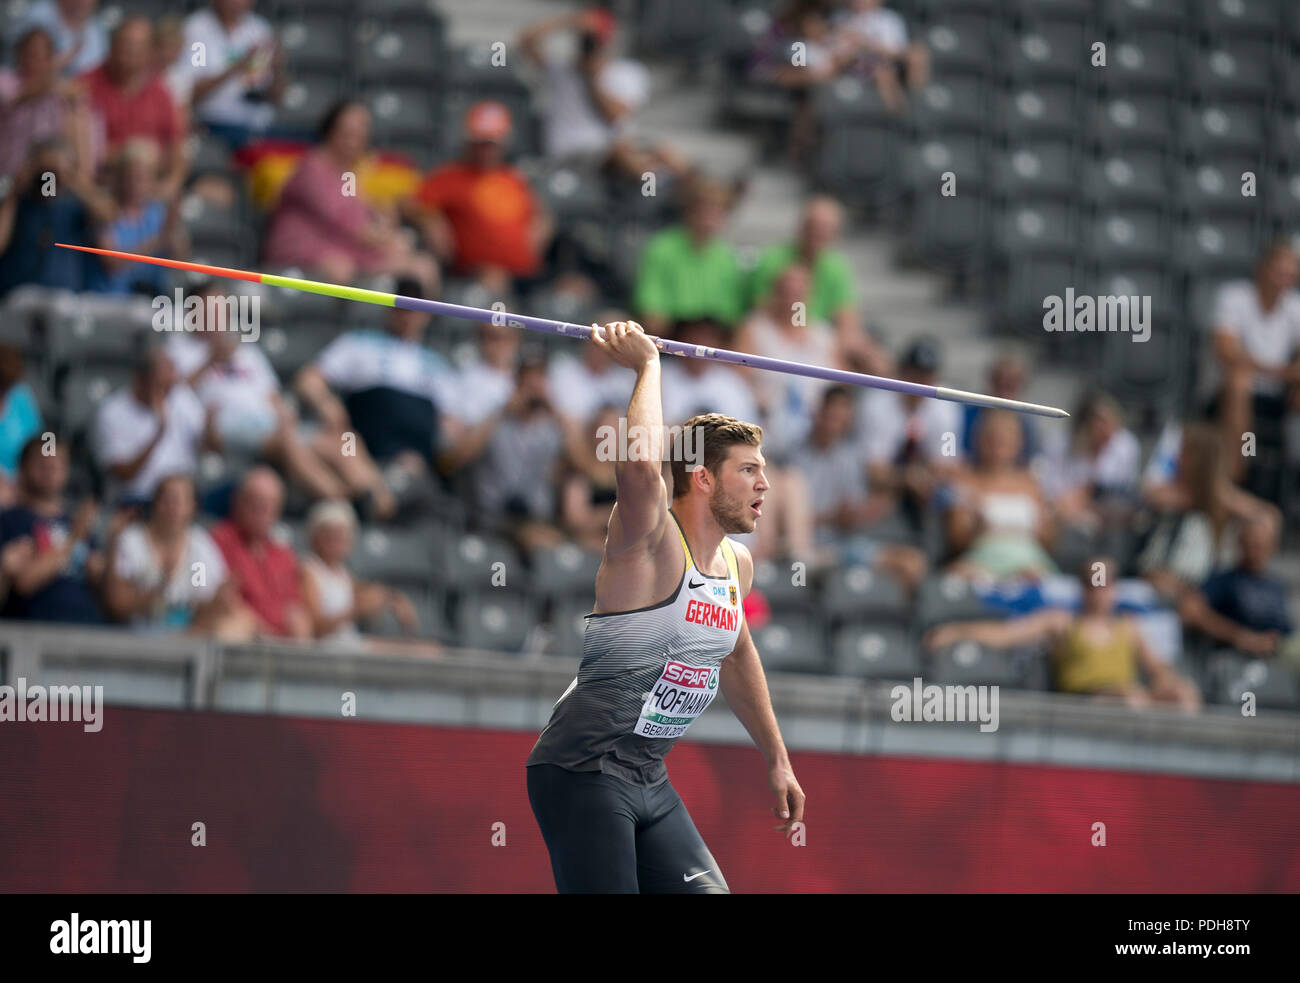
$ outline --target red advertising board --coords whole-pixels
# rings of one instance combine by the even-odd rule
[[[0,722],[0,825],[8,847],[0,853],[0,892],[552,892],[546,851],[528,804],[523,763],[536,736],[524,732],[109,707],[100,733],[86,733],[78,723]],[[1300,785],[1020,764],[795,752],[792,763],[809,800],[802,846],[774,831],[763,760],[754,748],[679,743],[668,759],[670,775],[734,892],[1300,892]]]

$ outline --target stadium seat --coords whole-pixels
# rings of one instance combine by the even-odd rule
[[[989,219],[987,200],[978,193],[960,191],[955,197],[945,198],[936,193],[919,197],[910,229],[912,245],[918,255],[929,261],[961,270],[970,270],[984,260],[981,249]]]
[[[894,124],[878,124],[869,122],[847,121],[830,128],[825,132],[818,151],[817,176],[823,184],[845,198],[858,203],[876,204],[882,191],[892,177],[898,153],[898,137]]]
[[[516,594],[527,588],[532,581],[514,545],[498,537],[471,532],[457,534],[442,552],[440,561],[434,568],[435,579],[450,591],[470,593],[477,591],[505,594]]]
[[[1178,322],[1159,315],[1159,309],[1153,304],[1153,321],[1149,338],[1144,342],[1136,342],[1131,335],[1111,334],[1099,339],[1103,355],[1101,377],[1106,379],[1108,390],[1130,408],[1130,417],[1136,421],[1144,412],[1151,421],[1167,418],[1181,410],[1181,401],[1187,387],[1185,376],[1187,333],[1173,329]],[[1088,558],[1085,550],[1072,567],[1062,560],[1062,569],[1074,569]],[[1091,549],[1100,549],[1099,544],[1091,544]],[[1100,550],[1109,553],[1114,550]]]
[[[767,672],[784,672],[820,674],[829,671],[831,660],[825,648],[823,631],[815,616],[790,612],[776,615],[760,628],[752,629],[752,637]]]
[[[318,73],[296,72],[286,84],[283,98],[277,113],[277,124],[307,132],[314,132],[323,119],[326,113],[345,91],[345,80],[335,73]]]
[[[1195,219],[1184,226],[1177,234],[1174,257],[1179,269],[1191,276],[1212,275],[1218,277],[1248,275],[1253,268],[1259,245],[1259,235],[1255,223],[1248,219],[1215,218],[1211,219]]]
[[[1289,232],[1300,226],[1300,175],[1288,168],[1272,174],[1265,195],[1267,203],[1267,214],[1271,224],[1265,232],[1269,238]]]
[[[438,81],[446,59],[443,24],[439,20],[426,17],[404,16],[382,20],[366,18],[358,27],[354,52],[358,77],[363,84],[370,81],[415,83]]]
[[[1091,71],[1089,46],[1081,23],[1055,22],[1033,26],[1023,31],[1012,40],[1000,63],[1005,76],[1020,83],[1050,81],[1073,81],[1083,76],[1085,71]]]
[[[853,622],[904,621],[907,617],[906,599],[902,588],[892,577],[875,571],[864,565],[852,565],[834,570],[826,579],[819,593],[820,609],[823,616],[836,623]]]
[[[963,641],[930,655],[926,681],[941,685],[993,685],[1009,688],[1021,688],[1026,678],[1031,676],[1031,667],[1034,660],[1046,658],[1039,650],[1004,650],[987,647],[972,641]]]
[[[1089,142],[1107,152],[1115,149],[1144,147],[1162,150],[1168,149],[1172,141],[1173,133],[1167,100],[1162,96],[1148,94],[1140,95],[1119,94],[1096,100],[1087,111]]]
[[[548,620],[551,634],[551,643],[548,650],[551,655],[572,658],[582,657],[583,643],[587,615],[593,610],[593,598],[584,599],[571,597],[566,599],[558,599],[552,603]]]
[[[185,195],[180,204],[179,211],[194,249],[201,250],[212,247],[242,250],[251,236],[251,231],[241,219],[238,208],[219,207],[199,194]]]
[[[1275,0],[1197,0],[1200,28],[1213,38],[1254,38],[1270,40],[1276,37],[1280,27],[1279,16],[1279,3]]]
[[[1078,123],[1074,90],[1072,86],[1031,82],[1010,90],[994,108],[995,126],[999,135],[1013,150],[1025,141],[1042,138],[1072,139],[1076,135]]]
[[[977,75],[949,75],[933,80],[911,99],[909,122],[918,136],[950,135],[956,132],[981,134],[986,126],[987,96],[982,78]]]
[[[1241,708],[1247,692],[1254,695],[1256,706],[1261,709],[1290,710],[1300,709],[1300,679],[1292,669],[1274,660],[1250,658],[1236,653],[1220,652],[1212,656],[1209,662],[1209,674],[1212,681],[1212,698],[1219,703]]]
[[[84,294],[72,302],[59,305],[50,310],[46,322],[46,339],[47,351],[56,369],[67,366],[92,364],[108,367],[130,367],[145,343],[162,339],[152,331],[152,320],[155,310],[147,298]]]
[[[1089,158],[1083,163],[1080,191],[1084,200],[1095,209],[1110,210],[1132,205],[1150,208],[1161,205],[1167,200],[1169,185],[1165,156],[1160,152],[1154,150],[1133,149],[1115,151],[1102,156]]]
[[[1066,289],[1079,283],[1079,266],[1072,258],[1039,257],[1027,253],[1010,266],[999,321],[1013,335],[1037,340],[1043,337],[1044,300],[1051,296],[1064,296]],[[1065,344],[1069,336],[1047,335],[1048,344],[1058,340]]]
[[[489,590],[464,593],[455,604],[455,622],[458,644],[466,648],[518,654],[539,619],[540,610],[536,600],[516,592]]]
[[[431,596],[410,596],[418,621],[415,637],[445,644],[455,644],[458,640],[445,612],[445,598],[440,595]],[[380,636],[398,638],[409,637],[391,610],[386,609],[373,622],[365,626],[366,631]]]
[[[993,179],[993,190],[1001,199],[1019,203],[1041,200],[1065,200],[1072,197],[1078,186],[1078,169],[1074,148],[1070,143],[1062,141],[1033,141],[1015,144],[995,157],[990,168]]]
[[[1095,262],[1103,259],[1147,268],[1160,267],[1168,258],[1169,231],[1160,212],[1130,208],[1119,211],[1102,213],[1088,223],[1084,232],[1085,247],[1091,260]]]
[[[432,145],[437,138],[438,119],[435,110],[438,104],[426,88],[408,85],[404,86],[373,83],[362,90],[362,98],[372,113],[372,139],[376,146],[388,146],[400,142]]]
[[[1095,12],[1095,0],[1012,0],[1012,8],[1022,21],[1040,21],[1046,23],[1084,23],[1090,20]]]
[[[819,120],[827,127],[836,127],[850,121],[871,122],[886,128],[892,128],[894,116],[884,103],[877,88],[867,80],[852,76],[845,76],[817,89],[814,94],[814,110]]]
[[[1244,157],[1232,159],[1220,159],[1204,161],[1183,169],[1176,186],[1176,199],[1186,214],[1199,216],[1222,215],[1252,217],[1259,212],[1259,201],[1262,196],[1265,172],[1262,163]],[[1243,186],[1242,175],[1248,171],[1256,175],[1256,197],[1247,197],[1242,194]]]
[[[918,594],[915,614],[917,629],[925,631],[937,625],[954,621],[974,620],[999,616],[991,612],[974,593],[969,583],[959,576],[941,575],[929,577],[922,582]]]
[[[1117,96],[1142,92],[1167,92],[1175,88],[1180,80],[1179,40],[1176,35],[1164,32],[1143,31],[1139,32],[1123,31],[1108,45],[1106,66],[1091,68],[1091,77],[1102,90]]]
[[[789,564],[781,564],[771,561],[760,561],[755,564],[753,579],[753,587],[759,590],[773,609],[792,609],[809,610],[814,602],[813,597],[816,587],[808,583],[806,575],[803,579],[803,584],[795,583],[796,573]]]
[[[422,592],[427,590],[436,564],[447,548],[447,532],[440,524],[423,523],[415,526],[385,525],[363,525],[357,531],[356,542],[350,561],[354,575],[360,579],[390,582],[400,586],[415,586]]]
[[[1148,0],[1102,0],[1102,19],[1107,32],[1115,36],[1120,36],[1144,29],[1155,29],[1173,32],[1186,30],[1187,11],[1186,4],[1155,2]]]
[[[536,550],[531,553],[532,579],[541,595],[545,597],[575,597],[586,598],[590,607],[590,600],[594,598],[594,584],[596,575],[601,563],[601,556],[584,550],[572,543],[565,543],[553,548]]]
[[[962,13],[946,15],[926,29],[922,38],[929,50],[935,77],[942,78],[958,70],[982,74],[989,73],[994,63],[989,54],[990,34],[988,21],[980,17]]]
[[[1216,104],[1198,108],[1184,107],[1179,114],[1179,144],[1184,155],[1194,160],[1240,154],[1261,155],[1264,143],[1264,129],[1262,111],[1250,104]]]
[[[1165,268],[1138,269],[1129,264],[1102,257],[1085,285],[1088,292],[1096,296],[1150,297],[1153,312],[1167,312],[1173,310],[1177,298]]]
[[[901,628],[890,626],[879,627],[856,625],[848,625],[835,632],[832,647],[832,670],[836,675],[861,678],[910,680],[921,673],[920,653]]]
[[[1023,205],[1012,205],[998,217],[997,238],[999,251],[1015,259],[1026,255],[1068,257],[1074,255],[1077,245],[1075,232],[1076,222],[1071,205],[1064,202],[1045,202]]]
[[[733,19],[729,0],[657,0],[641,5],[635,37],[640,51],[661,55],[668,53],[679,56],[697,57],[710,52],[718,52],[727,38],[729,22]]]
[[[336,73],[342,75],[350,69],[351,40],[348,20],[338,12],[304,10],[286,18],[280,25],[280,40],[286,55],[290,77],[296,77],[301,69],[314,69]]]
[[[1193,90],[1205,101],[1258,100],[1266,98],[1272,90],[1271,47],[1267,41],[1232,41],[1216,42],[1209,48],[1198,51],[1191,57],[1187,74]]]

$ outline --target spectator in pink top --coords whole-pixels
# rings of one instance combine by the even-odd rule
[[[271,531],[280,518],[285,488],[275,472],[265,467],[257,467],[248,472],[235,494],[230,518],[216,525],[211,533],[239,590],[239,596],[256,615],[259,635],[307,640],[312,637],[312,624],[300,592],[298,560],[293,550],[271,539]]]
[[[163,200],[173,200],[183,185],[188,168],[184,145],[185,132],[170,93],[153,68],[153,27],[145,17],[128,17],[113,31],[108,59],[99,67],[79,79],[87,93],[103,138],[105,153],[112,154],[126,141],[137,136],[151,139],[162,149],[164,158],[161,191]]]
[[[394,216],[374,211],[346,187],[345,175],[356,173],[370,146],[370,113],[362,103],[344,99],[329,111],[320,128],[318,145],[306,154],[283,189],[269,226],[263,250],[263,261],[270,266],[302,268],[309,274],[334,283],[352,283],[357,277],[381,274],[416,277],[427,292],[436,288],[438,277],[437,263],[429,254],[416,251],[401,234]]]

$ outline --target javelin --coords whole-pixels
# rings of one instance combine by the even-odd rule
[[[216,277],[230,278],[376,305],[499,324],[552,334],[590,339],[594,327],[565,322],[272,274],[265,274],[98,248],[55,243],[59,247],[106,256],[201,273]],[[697,346],[647,335],[661,351],[673,355],[705,359],[860,386],[996,409],[1004,409],[1056,418],[1069,417],[1068,412],[1055,407],[807,364],[704,346]]]

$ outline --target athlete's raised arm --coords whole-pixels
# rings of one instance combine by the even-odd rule
[[[614,322],[592,332],[592,341],[620,365],[635,370],[637,377],[627,414],[627,444],[619,447],[615,465],[617,500],[611,515],[605,553],[613,554],[648,540],[657,531],[662,531],[668,515],[667,490],[662,475],[664,433],[660,381],[659,350],[636,322]]]

